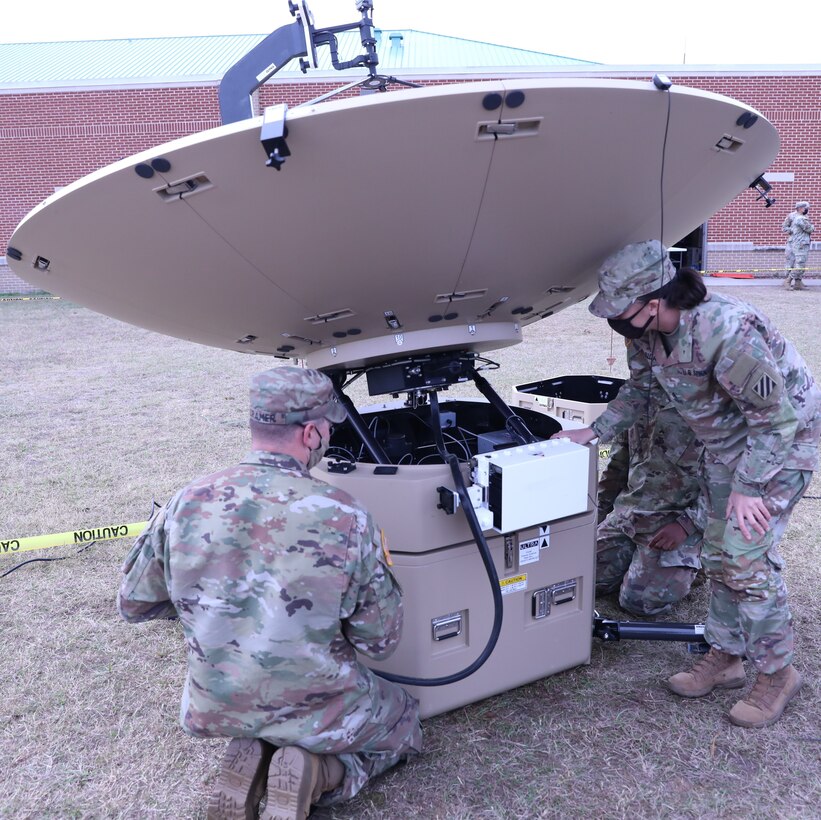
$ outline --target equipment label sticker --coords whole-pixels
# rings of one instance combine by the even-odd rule
[[[527,590],[527,573],[500,580],[501,594],[506,595],[518,591]]]
[[[531,563],[538,562],[540,558],[540,538],[523,541],[519,542],[519,566]]]
[[[545,549],[549,548],[550,544],[550,526],[546,524],[544,525],[540,525],[539,530],[539,536],[538,540],[540,549]]]

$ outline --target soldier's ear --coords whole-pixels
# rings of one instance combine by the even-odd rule
[[[304,445],[310,448],[310,441],[314,432],[319,436],[320,435],[319,430],[315,422],[311,421],[302,425],[302,440]]]
[[[659,298],[655,298],[648,301],[647,305],[650,309],[650,313],[654,316],[658,314],[659,308]]]

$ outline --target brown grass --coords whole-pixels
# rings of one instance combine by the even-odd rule
[[[807,500],[799,504],[783,545],[798,637],[797,664],[807,678],[804,690],[779,724],[757,731],[733,728],[724,716],[737,695],[727,691],[686,703],[669,694],[659,682],[690,662],[680,645],[631,642],[593,645],[592,663],[425,722],[425,755],[376,781],[351,803],[316,815],[327,818],[628,818],[816,818],[821,804],[821,661],[814,651],[821,643],[821,535],[821,501]],[[0,558],[0,573],[24,558],[73,556],[65,561],[31,564],[0,580],[0,760],[0,816],[19,818],[202,818],[223,742],[190,740],[178,727],[177,708],[185,668],[179,627],[162,622],[132,628],[118,619],[112,603],[127,542],[98,543],[78,557],[71,546]],[[130,327],[64,302],[1,303],[4,382],[0,400],[5,442],[1,463],[0,539],[146,519],[153,498],[162,501],[189,479],[240,459],[247,448],[245,421],[248,376],[270,365],[272,360],[210,349]],[[515,384],[570,373],[607,373],[611,342],[607,327],[578,306],[527,329],[522,345],[495,353],[503,369],[488,376],[504,397]],[[821,374],[818,339],[821,287],[788,294],[772,286],[736,288],[731,292],[760,305],[803,352],[815,373]],[[677,608],[671,619],[701,621],[705,615],[707,592],[703,586]],[[614,375],[624,375],[620,344],[616,341]],[[601,601],[604,614],[620,617],[610,602]]]

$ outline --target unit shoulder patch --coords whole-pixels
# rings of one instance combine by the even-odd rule
[[[726,386],[731,394],[750,403],[756,407],[765,407],[777,401],[783,385],[781,373],[768,362],[764,362],[747,353],[741,353],[726,373]]]
[[[765,373],[751,386],[752,391],[762,399],[767,400],[770,396],[777,386],[775,381],[769,374]]]

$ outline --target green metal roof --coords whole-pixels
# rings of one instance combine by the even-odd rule
[[[13,89],[219,81],[228,68],[268,35],[257,34],[31,43],[0,44],[0,89]],[[520,71],[524,69],[542,70],[556,66],[593,66],[598,64],[583,60],[412,30],[376,30],[381,73],[429,73],[436,70],[480,73],[489,69]],[[362,52],[358,31],[339,34],[339,58],[343,62]],[[328,48],[319,47],[319,72],[333,72],[336,76],[364,74],[363,69],[334,73]],[[299,70],[288,65],[278,76],[302,76]]]

